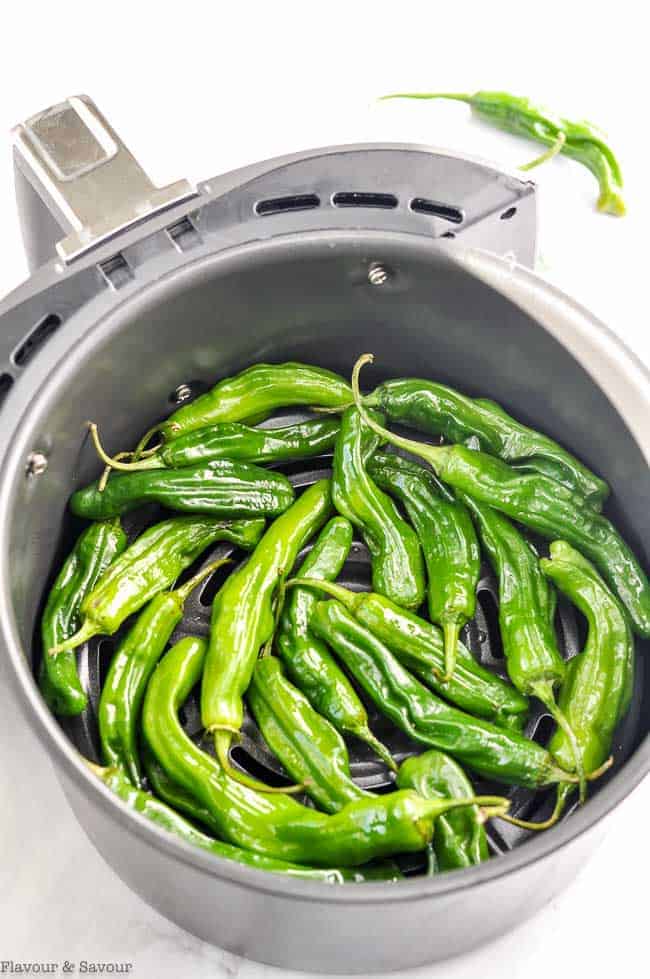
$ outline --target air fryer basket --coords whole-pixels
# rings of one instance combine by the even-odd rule
[[[435,378],[502,403],[513,415],[560,440],[609,481],[614,491],[607,510],[646,565],[650,566],[648,439],[643,432],[649,401],[647,377],[637,363],[592,318],[515,264],[399,227],[365,227],[360,218],[314,228],[291,225],[224,244],[212,239],[196,214],[182,227],[199,238],[161,263],[152,244],[159,232],[130,241],[107,267],[106,249],[85,262],[83,275],[117,276],[107,289],[86,295],[64,314],[54,286],[38,296],[63,323],[20,374],[3,409],[2,474],[0,480],[0,623],[24,712],[53,758],[67,795],[85,831],[118,874],[151,904],[195,934],[238,953],[278,965],[320,971],[368,972],[409,967],[467,950],[532,915],[575,874],[602,828],[602,818],[647,771],[650,692],[643,667],[643,644],[638,642],[636,687],[632,707],[615,740],[615,768],[594,787],[589,803],[554,829],[534,837],[498,822],[489,829],[493,859],[480,867],[428,879],[415,876],[398,884],[333,887],[265,874],[192,850],[128,811],[79,764],[74,747],[91,757],[96,751],[96,708],[99,686],[114,640],[99,639],[82,649],[80,665],[92,699],[85,716],[59,724],[46,710],[31,678],[41,652],[35,637],[45,589],[78,528],[65,510],[70,492],[98,474],[97,459],[87,437],[86,420],[96,420],[109,451],[128,447],[154,421],[170,412],[179,397],[195,396],[218,378],[258,361],[302,360],[348,374],[358,354],[372,350],[377,364],[363,372],[367,387],[389,376],[412,375]],[[494,582],[487,567],[479,588],[479,610],[464,639],[485,664],[501,673]],[[235,761],[254,774],[281,782],[283,774],[249,719]],[[389,785],[385,772],[361,744],[350,742],[354,774],[362,784],[381,790]],[[207,632],[212,580],[188,604],[179,632]],[[578,650],[585,626],[575,612],[561,602],[557,628],[568,656]],[[368,586],[367,553],[357,541],[342,578],[353,587]],[[531,819],[544,816],[550,799],[513,789],[513,810]],[[328,458],[285,469],[299,488],[328,471]],[[375,725],[399,757],[418,749],[373,715]],[[197,706],[191,699],[182,717],[189,733],[201,737]],[[531,718],[529,734],[543,740],[550,730],[542,710]],[[21,295],[5,303],[3,322],[26,306]],[[404,861],[407,874],[418,870],[417,859]]]

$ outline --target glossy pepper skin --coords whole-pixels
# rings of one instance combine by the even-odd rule
[[[524,461],[533,467],[538,461],[552,465],[555,479],[582,496],[596,509],[600,509],[609,492],[608,485],[552,439],[520,423],[491,400],[471,398],[445,385],[422,379],[406,378],[386,381],[363,400],[367,406],[376,406],[391,422],[404,425],[432,435],[443,436],[448,442],[461,443],[472,437],[478,437],[481,451],[495,456],[506,462]]]
[[[98,713],[100,740],[104,763],[109,767],[123,769],[135,787],[144,788],[137,743],[138,721],[147,682],[173,631],[182,618],[185,601],[193,590],[222,564],[223,560],[209,565],[179,588],[156,595],[142,611],[114,654],[101,694]]]
[[[528,699],[508,683],[480,665],[461,642],[458,646],[458,658],[455,671],[449,681],[441,681],[445,663],[442,635],[436,627],[413,613],[403,609],[377,593],[353,592],[335,583],[325,585],[313,579],[301,577],[293,580],[304,583],[300,590],[309,590],[313,595],[312,611],[316,604],[318,591],[322,591],[338,600],[354,616],[357,621],[386,646],[399,662],[429,687],[468,713],[490,720],[499,727],[520,730],[525,722],[529,707]]]
[[[434,831],[433,846],[439,871],[447,871],[476,865],[488,859],[489,853],[484,825],[477,805],[446,813],[438,818]],[[440,751],[430,750],[420,755],[407,758],[400,766],[397,778],[398,788],[411,788],[424,798],[447,798],[469,795],[473,792],[472,784],[460,766],[452,758]]]
[[[375,453],[368,463],[368,471],[380,487],[398,498],[403,504],[420,540],[428,575],[428,606],[430,620],[442,627],[445,639],[445,661],[444,678],[449,679],[454,672],[459,631],[473,617],[476,610],[476,591],[480,575],[481,559],[479,544],[469,513],[462,501],[456,499],[439,483],[431,472],[394,454]]]
[[[280,364],[256,364],[238,374],[221,380],[211,390],[191,403],[180,408],[156,429],[160,431],[165,441],[170,441],[192,431],[222,422],[259,421],[269,416],[277,408],[297,405],[341,408],[352,401],[350,386],[342,377],[325,369],[295,362]]]
[[[548,539],[563,538],[592,561],[626,608],[636,632],[644,638],[650,638],[650,585],[647,576],[632,551],[609,520],[597,513],[585,502],[583,497],[539,473],[521,473],[497,458],[461,445],[434,446],[404,438],[380,426],[371,416],[367,415],[367,423],[377,434],[393,444],[426,460],[444,482],[480,502],[491,506]]]
[[[215,598],[211,618],[210,641],[201,688],[201,712],[203,725],[209,733],[214,733],[216,747],[223,767],[228,768],[228,751],[233,737],[239,732],[243,719],[243,696],[248,688],[259,650],[272,636],[275,625],[273,600],[278,586],[294,565],[299,551],[309,538],[319,530],[332,511],[329,480],[321,480],[305,490],[292,506],[270,526],[247,561],[229,577]]]
[[[229,777],[216,759],[199,749],[183,730],[177,718],[178,709],[201,676],[205,651],[205,642],[191,638],[183,640],[166,653],[153,674],[146,693],[143,714],[143,727],[146,740],[168,776],[197,798],[211,813],[224,839],[241,847],[273,858],[323,867],[338,866],[354,867],[385,856],[422,850],[432,838],[435,819],[442,813],[460,805],[479,804],[507,806],[507,800],[491,797],[484,797],[455,800],[423,800],[416,793],[405,790],[350,803],[341,812],[331,816],[303,806],[288,796],[262,793]]]
[[[565,541],[555,541],[550,546],[550,559],[543,558],[540,563],[544,573],[587,619],[588,631],[585,648],[568,662],[566,679],[560,691],[559,704],[575,733],[581,752],[585,770],[591,771],[599,767],[609,756],[616,727],[628,709],[633,688],[635,652],[634,642],[625,612],[594,567]],[[557,729],[550,742],[549,750],[562,766],[572,766],[571,747],[562,731]]]
[[[127,546],[127,539],[118,520],[92,524],[82,532],[69,556],[64,563],[49,594],[41,622],[42,654],[39,676],[39,685],[45,701],[54,713],[64,716],[79,715],[87,707],[87,696],[81,685],[77,670],[76,654],[72,651],[66,651],[54,656],[47,655],[49,649],[65,641],[76,632],[80,623],[80,609],[83,601],[109,566]]]
[[[476,522],[483,545],[499,581],[499,623],[508,673],[515,687],[524,694],[553,699],[553,689],[562,683],[567,669],[558,649],[551,614],[555,605],[549,583],[541,571],[537,554],[531,545],[507,519],[497,511],[464,495],[465,501]]]
[[[332,725],[315,710],[304,695],[285,677],[281,662],[275,657],[267,655],[257,661],[247,695],[247,700],[266,743],[294,780],[305,785],[307,793],[321,810],[330,813],[338,812],[350,802],[365,798],[370,795],[352,781],[347,749],[341,736]]]
[[[276,648],[285,665],[288,675],[317,711],[341,733],[354,735],[364,741],[391,769],[396,767],[388,750],[369,730],[367,712],[351,683],[336,662],[326,644],[315,636],[309,626],[309,619],[318,599],[313,589],[296,587],[288,593],[275,639]],[[331,519],[323,529],[298,571],[299,576],[315,579],[332,580],[338,576],[348,556],[352,542],[353,532],[351,524],[341,516]]]
[[[176,469],[208,463],[216,459],[227,459],[257,464],[277,463],[314,457],[332,451],[340,426],[338,419],[325,418],[305,421],[293,425],[274,428],[258,428],[235,422],[224,422],[192,431],[164,444],[149,456],[138,461],[117,468],[149,470],[163,467]]]
[[[75,634],[54,648],[58,656],[63,649],[71,649],[98,634],[113,635],[128,616],[138,611],[153,597],[170,586],[182,572],[193,563],[208,546],[220,540],[231,542],[244,549],[253,548],[263,533],[264,519],[233,521],[221,521],[214,518],[181,516],[159,523],[149,528],[115,560],[81,604],[82,625]]]
[[[594,175],[599,185],[598,211],[622,217],[626,212],[622,191],[623,182],[620,166],[613,151],[606,141],[604,135],[591,123],[584,121],[571,121],[552,112],[529,99],[498,91],[479,91],[472,95],[461,93],[418,93],[390,96],[423,99],[449,99],[466,103],[479,118],[501,130],[539,142],[547,146],[559,145],[558,151],[582,164]],[[541,159],[521,168],[527,170]]]
[[[359,529],[371,553],[373,589],[405,607],[416,608],[424,601],[425,589],[424,567],[421,548],[415,531],[401,516],[395,504],[376,484],[368,473],[366,458],[376,446],[376,440],[365,426],[357,409],[352,406],[343,413],[340,432],[335,445],[332,479],[332,499],[337,510]]]
[[[221,459],[182,469],[161,469],[114,474],[102,490],[97,481],[75,492],[70,501],[70,510],[78,516],[94,520],[105,519],[123,514],[149,503],[157,503],[171,510],[192,514],[205,514],[227,519],[277,516],[289,507],[295,498],[295,493],[288,479],[281,473],[267,470],[252,464]]]
[[[194,796],[172,780],[158,761],[143,736],[142,743],[142,758],[147,777],[154,794],[175,809],[210,828],[217,835],[220,831],[220,824],[212,815]],[[295,876],[301,876],[297,871],[303,871],[314,879],[321,879],[317,876],[322,874],[324,880],[338,883],[374,881],[382,880],[391,881],[402,879],[402,873],[395,862],[386,860],[368,865],[352,868],[309,868],[297,865],[286,865],[296,870]],[[259,859],[270,860],[251,853],[250,855]]]
[[[575,781],[575,776],[570,776],[557,767],[547,751],[515,731],[506,730],[466,714],[442,701],[413,677],[395,658],[390,651],[363,626],[338,601],[324,601],[317,604],[311,620],[314,631],[329,644],[373,702],[401,730],[419,742],[450,753],[462,763],[484,777],[511,784],[535,788],[561,781]]]
[[[339,868],[312,868],[271,858],[239,848],[206,835],[167,805],[149,793],[133,786],[122,770],[115,768],[99,768],[93,766],[98,776],[108,788],[124,802],[128,808],[186,842],[228,860],[261,870],[284,874],[288,876],[313,880],[321,880],[329,884],[399,879],[399,871],[390,864],[355,870]]]

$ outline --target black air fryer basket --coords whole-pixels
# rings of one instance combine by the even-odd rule
[[[360,973],[406,968],[468,950],[532,915],[571,879],[602,832],[604,815],[630,792],[648,770],[650,695],[639,641],[634,701],[615,741],[615,767],[595,786],[587,806],[567,814],[556,828],[535,836],[496,820],[488,829],[493,860],[475,868],[424,879],[417,857],[402,861],[408,878],[398,884],[335,886],[269,875],[193,849],[127,810],[81,763],[78,752],[97,758],[96,712],[100,688],[116,639],[96,639],[81,649],[79,673],[91,697],[85,714],[60,723],[47,711],[33,679],[41,652],[35,635],[45,589],[77,529],[65,511],[70,492],[97,475],[97,457],[88,442],[86,419],[96,419],[110,451],[132,444],[149,425],[225,376],[257,361],[302,360],[348,374],[359,353],[374,351],[377,367],[364,372],[366,384],[402,374],[431,377],[501,402],[513,415],[559,439],[610,482],[613,492],[607,511],[646,565],[650,565],[650,385],[644,368],[599,322],[527,269],[535,261],[535,185],[476,160],[420,146],[374,144],[328,148],[272,160],[206,181],[195,190],[184,181],[156,190],[90,99],[79,96],[40,113],[15,130],[16,190],[32,277],[0,305],[0,546],[0,634],[11,677],[26,718],[50,754],[70,803],[91,840],[124,881],[158,910],[200,937],[240,954],[285,967]],[[503,675],[495,580],[486,567],[479,585],[477,614],[462,637],[483,664]],[[283,784],[284,774],[248,716],[234,763],[271,783]],[[211,600],[220,581],[214,575],[191,597],[176,635],[207,634]],[[390,785],[384,767],[357,742],[350,745],[354,778],[379,792]],[[581,647],[583,627],[568,603],[559,603],[558,638],[569,657]],[[545,818],[553,798],[511,789],[512,812],[525,818]],[[356,540],[341,580],[354,588],[369,586],[368,554]],[[399,759],[420,749],[375,713],[371,723]],[[329,472],[329,458],[283,468],[299,488]],[[551,720],[541,708],[529,721],[528,735],[546,742]],[[200,737],[198,705],[190,699],[181,717],[190,735]],[[230,549],[222,544],[204,556],[203,563]]]

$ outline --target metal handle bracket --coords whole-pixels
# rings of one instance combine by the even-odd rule
[[[157,189],[91,99],[84,95],[72,97],[33,116],[13,129],[14,157],[17,168],[55,219],[65,236],[54,245],[59,256],[67,264],[111,236],[156,213],[195,195],[195,191],[187,180],[181,180],[162,188]]]

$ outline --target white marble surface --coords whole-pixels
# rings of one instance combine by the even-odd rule
[[[595,118],[609,131],[626,168],[630,216],[624,220],[607,219],[594,213],[595,186],[590,176],[568,161],[558,160],[537,175],[542,190],[540,271],[589,306],[650,363],[647,292],[648,199],[644,91],[647,87],[646,34],[631,2],[601,11],[593,4],[455,4],[451,13],[438,4],[330,4],[317,7],[295,4],[216,6],[186,0],[181,6],[115,1],[107,9],[76,2],[56,6],[28,0],[3,13],[3,56],[0,68],[0,131],[68,94],[86,91],[94,97],[159,183],[183,176],[200,178],[258,159],[306,146],[374,139],[432,142],[515,165],[532,155],[529,146],[471,123],[463,106],[429,103],[374,103],[374,96],[395,89],[499,87],[533,95],[566,112]],[[278,971],[238,959],[192,938],[159,916],[126,889],[87,842],[70,813],[46,757],[33,740],[7,692],[5,680],[0,689],[0,958],[19,961],[130,961],[137,979],[275,976]],[[609,836],[574,885],[529,923],[473,955],[408,975],[457,979],[541,979],[551,968],[564,977],[577,968],[594,977],[639,972],[646,955],[648,849],[646,845],[650,785],[647,781],[611,818]],[[13,200],[8,140],[0,157],[0,212],[4,220],[0,292],[5,293],[25,275]]]

